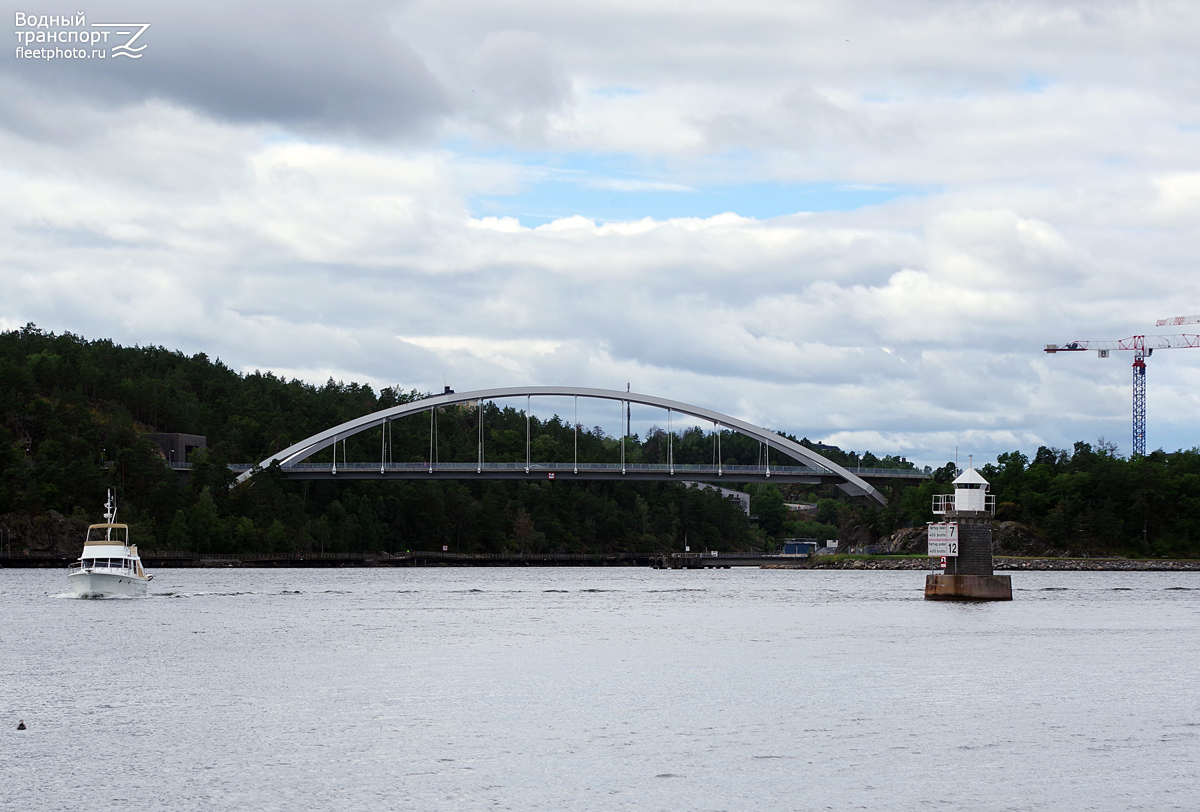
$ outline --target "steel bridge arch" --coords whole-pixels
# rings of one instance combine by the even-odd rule
[[[583,397],[656,407],[698,418],[753,438],[818,468],[824,468],[843,480],[837,486],[850,495],[867,498],[882,506],[886,504],[886,497],[871,485],[850,471],[815,452],[774,432],[728,415],[690,404],[650,395],[625,391],[580,387],[550,386],[527,386],[484,389],[460,393],[447,393],[402,404],[356,418],[313,435],[270,456],[239,476],[237,482],[245,481],[257,471],[276,463],[285,467],[303,460],[343,439],[401,418],[449,405],[524,397]]]

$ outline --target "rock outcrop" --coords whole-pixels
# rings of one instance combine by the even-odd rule
[[[72,516],[66,516],[56,511],[51,510],[44,513],[32,514],[22,511],[13,512],[0,516],[0,540],[4,545],[3,554],[7,557],[21,557],[25,556],[67,558],[72,559],[79,555],[88,525],[86,520]]]
[[[1069,551],[1056,549],[1033,527],[1013,521],[993,522],[992,533],[993,554],[1028,557],[1071,555]],[[891,554],[923,554],[927,549],[927,530],[924,526],[901,529],[890,535],[881,537],[875,545],[880,552]]]

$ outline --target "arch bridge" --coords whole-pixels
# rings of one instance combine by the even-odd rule
[[[384,409],[343,423],[309,437],[274,454],[238,476],[238,482],[245,481],[257,471],[277,463],[286,479],[532,479],[710,482],[777,482],[814,484],[834,484],[848,494],[885,506],[887,498],[873,485],[896,479],[919,480],[926,475],[913,469],[857,469],[854,473],[809,449],[770,430],[706,408],[646,394],[591,388],[554,386],[533,386],[486,389],[460,393],[449,392]],[[578,442],[575,447],[575,459],[569,462],[534,462],[530,457],[530,403],[534,397],[571,397],[593,399],[621,402],[623,413],[630,403],[659,408],[667,411],[668,433],[667,463],[653,464],[625,463],[625,435],[621,437],[620,463],[586,463],[578,461]],[[478,459],[472,462],[438,462],[433,440],[435,410],[448,406],[526,398],[526,462],[488,462],[485,457],[483,408],[479,408]],[[390,422],[427,411],[431,414],[431,452],[426,463],[395,463],[389,459],[387,436]],[[713,424],[716,461],[711,465],[677,464],[674,460],[672,421],[676,414]],[[729,465],[721,463],[720,436],[725,429],[758,440],[765,450],[758,465]],[[347,438],[374,429],[381,431],[379,462],[338,462],[337,444]],[[333,462],[314,463],[305,461],[332,446]],[[771,464],[771,450],[790,459],[790,464]],[[577,420],[573,428],[578,439],[579,426]]]

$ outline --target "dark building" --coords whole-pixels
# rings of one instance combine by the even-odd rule
[[[143,435],[160,449],[163,459],[172,464],[181,464],[189,461],[189,454],[195,450],[202,450],[206,448],[206,436],[177,433],[152,433]]]

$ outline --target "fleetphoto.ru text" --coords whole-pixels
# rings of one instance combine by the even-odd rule
[[[78,12],[73,15],[43,15],[15,12],[16,59],[40,60],[71,59],[142,58],[147,44],[139,40],[149,27],[150,23],[87,23],[85,12]]]

